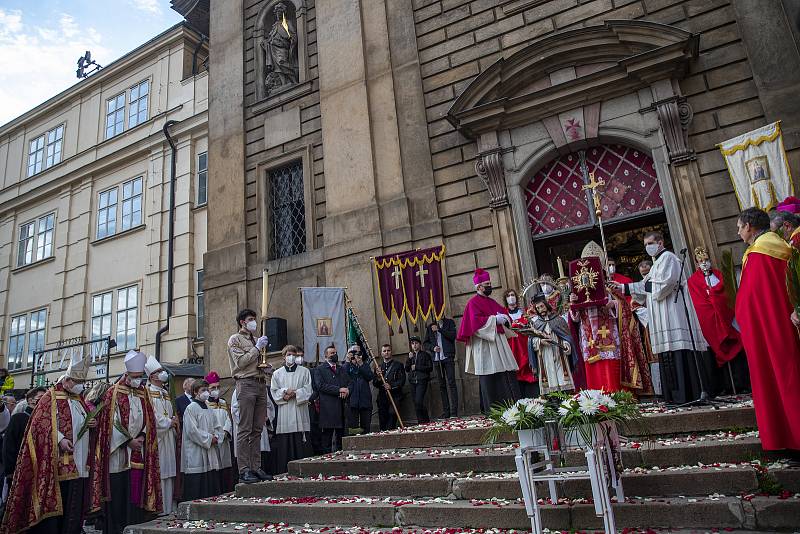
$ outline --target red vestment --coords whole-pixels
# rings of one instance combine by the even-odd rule
[[[512,352],[519,368],[516,374],[518,381],[532,383],[537,381],[537,380],[530,365],[528,349],[528,336],[518,333],[516,337],[508,339]],[[505,307],[505,313],[510,315],[510,310]]]
[[[633,283],[633,279],[630,278],[617,272],[615,272],[611,277],[612,281],[622,284],[628,284]],[[624,297],[628,304],[631,305],[632,296],[628,295]]]
[[[629,300],[624,299],[621,292],[613,290],[612,294],[617,301],[618,309],[618,327],[620,342],[620,384],[638,395],[653,395],[653,390],[652,378],[647,353],[643,345],[639,322],[636,318]]]
[[[768,450],[792,449],[800,450],[800,361],[800,337],[790,318],[792,310],[785,285],[789,247],[781,240],[786,250],[773,240],[780,239],[775,233],[767,232],[759,237],[745,255],[740,288],[737,295],[736,317],[741,329],[741,337],[749,364],[755,412],[763,449]]]
[[[712,271],[719,281],[715,286],[709,288],[704,273],[699,268],[689,277],[687,282],[689,291],[699,322],[703,335],[714,352],[718,366],[722,366],[726,362],[730,361],[740,353],[742,349],[741,337],[738,331],[733,327],[734,311],[729,305],[724,285],[722,273],[714,268]]]

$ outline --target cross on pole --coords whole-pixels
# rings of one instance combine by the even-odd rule
[[[598,188],[605,186],[606,182],[601,178],[597,180],[594,172],[588,173],[589,183],[583,186],[581,190],[590,190],[595,210],[595,214],[598,220],[601,235],[602,247],[604,252],[605,258],[602,258],[603,267],[605,270],[608,255],[602,218],[602,212]]]
[[[394,279],[395,285],[395,290],[399,290],[400,288],[400,282],[402,274],[401,271],[400,267],[396,265],[391,275]]]
[[[425,287],[425,277],[429,272],[429,271],[425,269],[424,265],[420,265],[420,269],[418,270],[416,274],[420,279],[420,287]]]

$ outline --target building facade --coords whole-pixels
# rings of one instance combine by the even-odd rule
[[[174,7],[196,26],[210,25],[209,202],[208,250],[205,259],[211,366],[227,371],[224,349],[237,309],[261,303],[261,269],[270,268],[272,290],[270,314],[288,320],[290,341],[302,339],[298,286],[346,286],[372,344],[392,341],[396,354],[408,351],[405,336],[390,336],[380,316],[370,257],[445,243],[448,314],[458,318],[473,290],[471,276],[476,266],[489,270],[497,286],[519,288],[536,276],[557,271],[557,258],[574,259],[589,239],[599,239],[598,221],[584,189],[592,174],[607,181],[602,208],[610,251],[628,273],[644,255],[641,238],[648,229],[662,229],[675,250],[706,244],[714,257],[729,248],[738,262],[743,249],[734,224],[739,208],[717,143],[780,119],[790,166],[798,176],[800,113],[794,95],[800,73],[797,3],[783,0],[329,0],[173,1]],[[462,394],[468,410],[477,410],[476,383],[463,375]]]
[[[123,355],[133,347],[154,354],[156,331],[166,324],[169,193],[173,152],[164,133],[165,122],[170,121],[169,132],[175,145],[174,310],[161,347],[161,360],[176,362],[202,354],[203,320],[202,287],[203,258],[206,248],[208,74],[202,64],[208,54],[200,35],[182,22],[22,116],[0,127],[0,168],[3,172],[0,193],[0,342],[3,365],[9,368],[19,389],[28,387],[34,363],[33,352],[104,338],[114,339],[109,366],[96,365],[96,374],[116,376],[124,372]],[[52,381],[69,362],[68,350],[49,352],[43,362],[44,378]],[[99,362],[107,351],[102,342],[85,346]]]

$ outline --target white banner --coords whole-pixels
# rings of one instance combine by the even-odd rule
[[[347,350],[346,338],[345,301],[344,288],[313,287],[315,288],[301,288],[303,313],[304,353],[306,362],[316,362],[319,355],[319,361],[324,360],[324,352],[327,347],[333,345],[343,360]]]
[[[779,121],[773,123],[718,144],[724,157],[741,210],[752,207],[769,210],[786,197],[793,194],[793,186],[783,144]]]

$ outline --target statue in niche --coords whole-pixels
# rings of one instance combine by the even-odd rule
[[[297,53],[297,32],[294,24],[293,17],[287,17],[287,9],[284,3],[280,2],[273,7],[274,20],[270,31],[263,39],[260,44],[264,52],[265,67],[264,74],[265,94],[268,96],[276,91],[299,82],[299,71]]]

